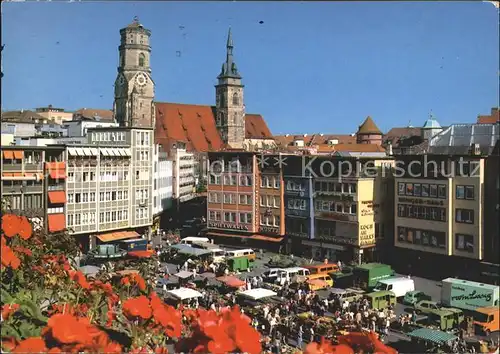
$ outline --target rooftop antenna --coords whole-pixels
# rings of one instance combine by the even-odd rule
[[[134,16],[133,21],[135,23],[139,23],[139,19],[138,16]]]
[[[408,123],[408,127],[411,128],[412,127],[411,122],[411,118]]]

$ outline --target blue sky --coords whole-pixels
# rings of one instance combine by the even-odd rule
[[[499,53],[498,10],[491,4],[479,2],[350,2],[259,2],[72,2],[54,2],[3,3],[3,66],[2,109],[31,108],[50,104],[71,110],[84,107],[111,108],[118,60],[119,29],[130,23],[135,15],[152,33],[152,67],[157,101],[203,104],[215,104],[214,85],[225,55],[225,44],[228,26],[233,28],[235,58],[244,80],[247,113],[262,113],[273,133],[353,133],[369,114],[384,132],[394,126],[422,126],[431,109],[442,125],[474,121],[478,114],[486,114],[499,102]]]

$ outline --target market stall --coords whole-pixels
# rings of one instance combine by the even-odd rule
[[[243,291],[244,291],[246,284],[246,282],[234,276],[225,276],[221,277],[215,278],[225,286],[225,287],[233,289],[237,289]]]
[[[167,294],[176,299],[181,301],[199,298],[203,296],[201,293],[193,289],[180,287],[182,288],[180,288],[167,291]]]
[[[277,293],[271,290],[262,288],[254,288],[256,289],[252,289],[239,292],[238,295],[249,299],[254,301],[261,300],[265,298],[267,298],[272,297],[277,295]]]

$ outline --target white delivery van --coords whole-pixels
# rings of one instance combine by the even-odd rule
[[[281,285],[285,285],[285,282],[291,283],[294,279],[296,277],[300,276],[304,277],[310,275],[310,271],[308,269],[299,267],[291,267],[293,268],[289,268],[281,269],[276,279],[276,282]]]
[[[187,237],[182,239],[181,238],[180,244],[188,245],[192,245],[193,243],[200,242],[208,243],[211,241],[207,238],[203,237]]]
[[[271,281],[275,281],[277,278],[279,274],[283,269],[281,268],[271,268],[263,273],[262,276],[265,280]]]
[[[393,278],[389,278],[378,281],[375,286],[372,292],[379,291],[391,291],[395,294],[397,298],[399,297],[403,297],[407,292],[415,290],[414,280],[408,277],[395,277]]]
[[[211,252],[214,264],[215,263],[221,263],[225,261],[226,259],[226,253],[224,250],[217,248],[212,248],[208,250]]]

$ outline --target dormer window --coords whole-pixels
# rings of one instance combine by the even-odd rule
[[[304,145],[304,140],[302,139],[296,139],[294,142],[294,146],[299,147],[303,147]]]

